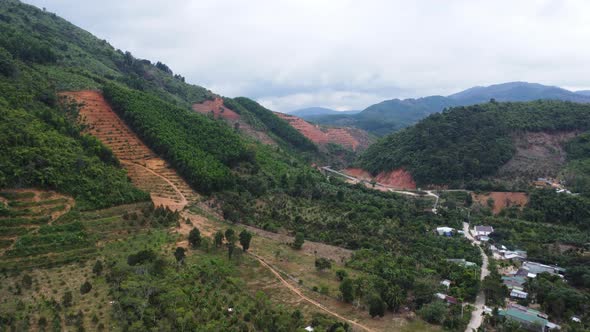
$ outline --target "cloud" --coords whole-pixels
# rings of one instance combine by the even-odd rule
[[[105,0],[98,2],[67,0],[24,0],[60,15],[100,37],[109,40],[115,47],[130,51],[136,56],[166,63],[176,72],[183,74],[191,83],[202,85],[218,93],[230,96],[247,95],[281,111],[310,106],[321,106],[345,109],[359,109],[384,99],[452,93],[467,87],[519,80],[574,87],[589,87],[590,68],[587,64],[590,54],[590,22],[585,14],[590,11],[590,3],[584,0],[560,1],[522,1],[424,0],[420,1],[280,0],[169,0],[165,2],[153,0]]]

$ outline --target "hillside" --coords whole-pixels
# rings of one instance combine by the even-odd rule
[[[317,116],[310,120],[321,124],[344,125],[352,126],[366,130],[377,135],[384,135],[411,125],[433,113],[440,112],[447,108],[457,106],[467,106],[487,102],[493,99],[497,101],[511,101],[558,100],[582,103],[590,103],[590,97],[582,91],[574,92],[557,87],[525,82],[511,82],[483,87],[475,87],[447,96],[432,96],[414,99],[398,99],[388,100],[368,107],[360,113],[351,115],[340,114]]]
[[[458,186],[473,185],[479,180],[512,172],[510,179],[521,177],[527,180],[532,180],[539,176],[555,176],[565,162],[565,157],[556,156],[556,163],[553,168],[547,167],[552,153],[560,153],[556,146],[562,145],[576,133],[590,129],[590,105],[556,101],[537,101],[522,103],[501,103],[495,102],[473,106],[453,108],[440,114],[431,115],[414,126],[388,136],[369,148],[360,160],[360,165],[374,174],[399,168],[403,168],[410,172],[419,185],[445,185]],[[540,151],[542,145],[547,145],[546,153],[538,152],[536,156],[530,154],[529,151]],[[534,138],[534,133],[543,133],[551,138]],[[533,164],[531,158],[541,159]]]

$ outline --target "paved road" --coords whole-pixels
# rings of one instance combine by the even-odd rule
[[[485,304],[485,295],[483,291],[484,290],[480,290],[476,298],[475,304],[476,309],[472,312],[471,319],[465,331],[465,332],[469,332],[476,331],[481,326],[483,318],[483,308]],[[465,236],[473,243],[477,245],[480,252],[482,256],[482,263],[480,276],[480,280],[482,280],[489,275],[488,263],[488,258],[483,250],[480,245],[481,243],[474,238],[469,232],[469,224],[465,222],[463,224],[463,231],[465,232]]]

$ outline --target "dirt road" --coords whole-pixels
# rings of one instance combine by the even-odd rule
[[[477,295],[476,300],[474,305],[476,309],[472,312],[471,319],[465,331],[465,332],[469,332],[476,331],[481,326],[483,318],[483,310],[485,303],[485,295],[482,289]],[[482,258],[482,263],[480,276],[480,280],[482,280],[489,275],[488,262],[488,258],[483,250],[480,245],[481,243],[474,238],[469,232],[469,224],[465,222],[463,224],[463,230],[467,238],[473,243],[477,246],[480,251]]]
[[[250,252],[248,253],[260,262],[264,266],[270,270],[285,286],[304,300],[331,315],[341,320],[349,323],[365,331],[374,331],[367,327],[357,322],[348,319],[330,310],[321,304],[311,299],[306,296],[296,287],[291,284],[280,275],[280,273],[258,256]]]

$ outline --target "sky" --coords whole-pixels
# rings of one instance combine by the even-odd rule
[[[136,57],[165,62],[173,71],[186,77],[187,82],[203,86],[219,94],[230,97],[247,96],[274,110],[284,112],[306,107],[319,106],[340,110],[361,109],[387,99],[450,94],[474,86],[516,81],[525,81],[560,86],[573,90],[590,89],[590,18],[590,0],[496,0],[492,1],[466,0],[365,0],[361,1],[337,0],[113,0],[90,1],[69,0],[25,0],[24,2],[46,8]]]

